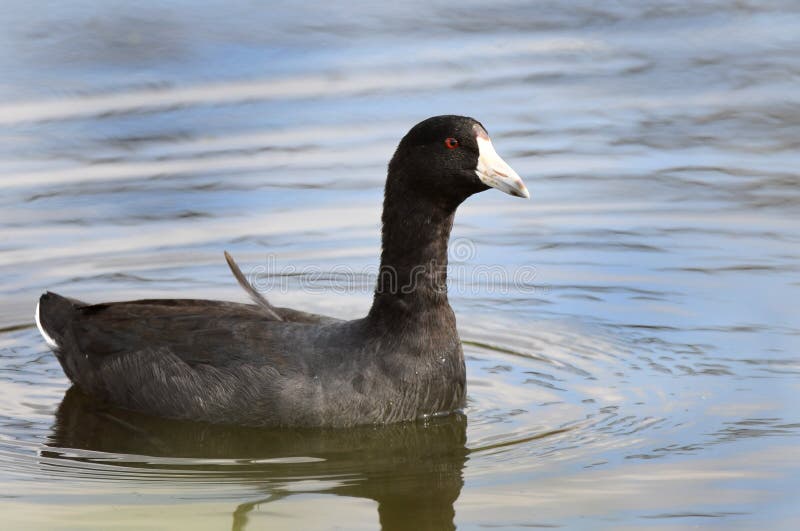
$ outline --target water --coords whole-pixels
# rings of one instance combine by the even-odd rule
[[[617,529],[736,528],[800,528],[800,416],[796,404],[800,381],[800,173],[800,59],[800,11],[796,2],[551,2],[354,4],[345,9],[323,3],[256,5],[246,2],[94,3],[48,4],[6,1],[0,23],[0,503],[7,528],[377,529],[568,527]],[[484,121],[500,152],[526,180],[533,200],[525,202],[491,191],[471,199],[460,209],[453,235],[451,291],[467,358],[469,403],[464,415],[409,425],[339,431],[261,431],[169,422],[104,408],[74,392],[34,327],[32,313],[39,293],[47,289],[92,301],[181,296],[245,300],[222,261],[225,248],[266,284],[275,303],[350,318],[366,312],[379,249],[379,208],[387,159],[407,127],[431,114],[466,113]]]

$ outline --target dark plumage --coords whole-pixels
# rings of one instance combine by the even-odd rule
[[[402,421],[457,410],[465,403],[465,367],[454,315],[446,296],[447,244],[456,208],[469,196],[492,187],[527,198],[528,193],[518,176],[495,154],[484,128],[474,119],[444,115],[420,122],[402,139],[390,163],[384,198],[381,265],[372,308],[365,318],[347,321],[276,307],[247,285],[231,258],[228,265],[258,305],[202,300],[145,300],[91,305],[48,292],[41,297],[36,316],[39,329],[53,349],[67,376],[87,394],[121,407],[165,417],[257,426],[345,426]]]

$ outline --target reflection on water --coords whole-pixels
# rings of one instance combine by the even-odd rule
[[[341,496],[367,498],[377,501],[381,526],[385,529],[453,529],[454,504],[463,484],[462,471],[466,458],[466,419],[460,415],[413,424],[340,430],[270,430],[228,427],[186,422],[173,422],[118,410],[104,410],[73,388],[67,392],[56,413],[54,427],[46,445],[52,448],[41,451],[42,467],[60,475],[86,475],[132,481],[160,481],[170,477],[172,481],[229,484],[242,483],[261,493],[262,498],[240,503],[233,512],[233,529],[245,529],[250,512],[256,507],[263,508],[299,490],[310,492],[320,490]],[[59,459],[79,462],[79,467],[65,467]],[[103,469],[108,464],[115,466],[113,472]]]
[[[796,2],[505,2],[491,7],[471,1],[349,5],[273,3],[268,8],[240,2],[174,2],[51,5],[46,9],[28,2],[9,1],[0,22],[0,498],[5,525],[16,528],[276,528],[402,528],[494,527],[643,528],[722,527],[790,529],[800,528],[797,440],[800,422],[794,403],[800,374],[800,331],[795,302],[800,295],[800,179],[798,175],[800,16]],[[374,271],[377,262],[379,209],[386,163],[403,131],[426,116],[445,113],[471,114],[484,122],[502,153],[530,185],[532,201],[520,203],[487,191],[460,208],[453,235],[469,243],[469,256],[453,256],[450,288],[469,368],[467,415],[423,424],[336,432],[244,430],[168,422],[103,408],[74,392],[32,325],[33,302],[44,288],[91,300],[183,296],[244,300],[221,257],[229,249],[246,269],[273,267],[271,297],[279,304],[345,317],[363,315],[370,301],[368,276],[341,291],[342,271]],[[489,265],[509,273],[490,282],[475,272]],[[301,272],[305,266],[324,273],[311,290]],[[521,269],[532,273],[521,288],[508,280]]]

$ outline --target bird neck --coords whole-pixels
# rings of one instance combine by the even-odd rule
[[[449,308],[447,297],[447,254],[449,237],[453,223],[457,202],[433,198],[405,189],[400,193],[387,182],[382,219],[382,245],[381,262],[370,318],[387,317],[393,319],[426,318],[430,311],[443,306]]]

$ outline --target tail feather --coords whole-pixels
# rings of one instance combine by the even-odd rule
[[[35,318],[37,327],[48,345],[54,349],[59,349],[65,332],[74,312],[75,308],[82,303],[76,300],[67,298],[52,292],[47,292],[41,296],[36,308]]]
[[[58,348],[58,344],[56,340],[46,331],[42,324],[40,316],[40,312],[41,300],[37,303],[35,317],[37,328],[47,344],[52,348]]]

